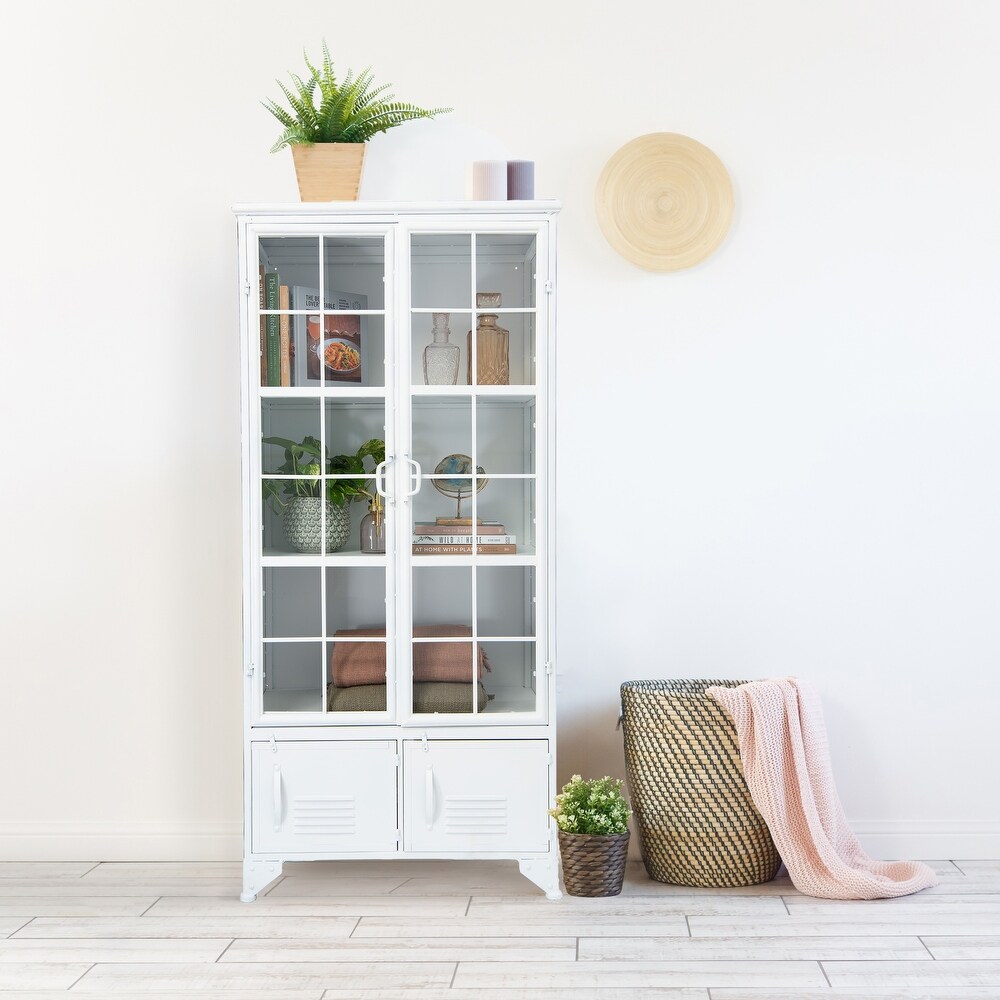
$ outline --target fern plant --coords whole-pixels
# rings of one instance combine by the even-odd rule
[[[408,121],[450,112],[451,108],[422,109],[408,103],[398,101],[388,92],[389,84],[373,87],[373,77],[370,67],[356,76],[349,69],[342,82],[338,82],[327,45],[324,40],[322,66],[314,67],[304,52],[305,63],[310,73],[304,78],[290,72],[294,87],[290,88],[278,80],[290,108],[285,108],[271,99],[262,102],[284,127],[284,131],[270,150],[274,153],[290,144],[341,143],[364,143],[377,134]]]

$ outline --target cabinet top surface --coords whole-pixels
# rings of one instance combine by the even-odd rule
[[[495,215],[555,213],[562,207],[557,200],[534,200],[530,201],[468,201],[446,202],[397,202],[363,201],[347,202],[241,203],[233,206],[233,212],[240,217],[281,216],[312,217],[316,216],[377,215],[391,217],[430,214],[461,214],[476,215],[491,214]]]

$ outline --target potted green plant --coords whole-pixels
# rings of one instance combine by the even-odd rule
[[[596,779],[584,779],[579,775],[574,775],[556,797],[556,807],[549,812],[557,823],[564,884],[568,895],[589,897],[618,895],[622,890],[629,840],[628,821],[632,811],[622,792],[623,781],[606,776]]]
[[[350,533],[350,502],[366,498],[373,503],[377,495],[372,488],[372,472],[366,468],[365,459],[371,459],[374,469],[385,460],[385,445],[381,439],[369,439],[354,454],[330,456],[319,440],[307,435],[300,443],[279,437],[266,437],[263,442],[284,447],[284,462],[273,473],[297,478],[263,480],[263,497],[281,517],[286,537],[298,552],[320,553],[321,518],[325,503],[326,535],[325,552],[336,551],[344,546]],[[332,479],[320,477],[349,474],[357,478]]]
[[[292,72],[293,89],[278,81],[288,103],[287,108],[269,99],[262,103],[285,128],[270,151],[275,152],[287,146],[291,146],[302,201],[356,200],[361,180],[366,142],[377,134],[411,120],[430,117],[453,110],[448,107],[426,110],[398,100],[387,92],[390,85],[374,86],[370,67],[355,77],[350,69],[339,82],[324,39],[322,66],[315,67],[304,52],[304,60],[309,73],[304,78]]]

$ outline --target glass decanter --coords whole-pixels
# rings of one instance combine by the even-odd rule
[[[509,331],[497,325],[497,314],[484,313],[479,315],[476,331],[476,375],[475,384],[484,385],[509,385]],[[477,310],[501,307],[501,292],[479,292],[476,296]],[[467,335],[468,348],[468,366],[469,384],[473,384],[472,357],[472,330]]]
[[[460,349],[458,345],[450,343],[449,313],[432,313],[433,326],[432,330],[433,342],[424,348],[423,361],[424,382],[428,385],[457,385],[460,362]]]

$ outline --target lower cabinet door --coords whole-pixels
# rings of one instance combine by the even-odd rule
[[[549,822],[549,753],[547,740],[433,741],[404,741],[403,819],[404,849],[417,852],[479,853],[500,852],[545,852],[548,848]]]
[[[395,851],[398,843],[396,763],[396,742],[337,742],[252,743],[251,761],[252,781],[252,842],[254,853],[307,854]]]

